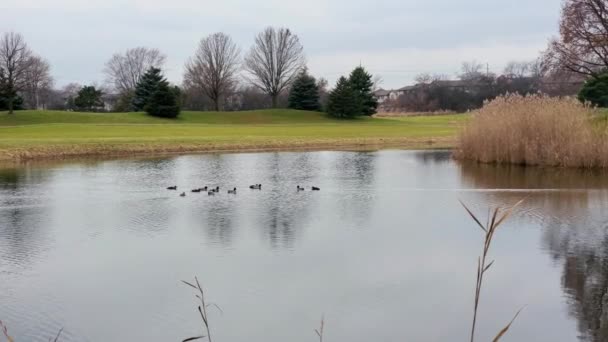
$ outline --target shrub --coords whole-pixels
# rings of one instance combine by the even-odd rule
[[[158,86],[154,93],[150,97],[146,106],[145,105],[145,110],[149,115],[166,118],[176,118],[180,112],[180,108],[177,102],[175,90],[170,88],[167,82],[163,81]]]
[[[83,111],[99,111],[104,109],[104,103],[102,99],[103,92],[97,89],[93,86],[83,86],[78,93],[76,98],[74,98],[73,103],[74,107],[78,110]]]
[[[601,107],[608,107],[608,73],[603,73],[596,77],[593,77],[586,81],[583,86],[578,95],[579,100],[585,102],[589,102],[594,105]]]
[[[485,104],[473,117],[460,134],[459,147],[455,153],[456,158],[473,160],[486,163],[506,163],[528,165],[583,167],[608,167],[608,143],[605,126],[595,123],[592,119],[595,110],[573,98],[554,98],[538,95],[527,96],[515,95],[505,95]]]

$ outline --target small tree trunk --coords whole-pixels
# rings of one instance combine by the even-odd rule
[[[273,94],[271,95],[272,101],[272,108],[277,108],[278,106],[278,96],[277,94]]]
[[[215,98],[217,99],[214,99],[214,110],[217,111],[215,112],[220,111],[219,98]]]
[[[13,114],[14,101],[14,97],[13,96],[9,96],[8,99],[8,110],[9,108],[8,114]]]

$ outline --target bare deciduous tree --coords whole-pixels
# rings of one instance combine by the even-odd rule
[[[434,82],[439,81],[448,80],[448,77],[446,75],[438,74],[424,73],[423,73],[416,75],[414,79],[416,83],[416,84],[425,85],[429,85],[433,83]]]
[[[289,29],[285,28],[274,29],[270,26],[256,36],[254,44],[245,59],[245,67],[250,75],[250,82],[255,86],[262,90],[272,98],[272,107],[277,107],[279,94],[287,88],[293,82],[301,68],[304,66],[305,60],[302,46],[297,35],[293,34]]]
[[[32,53],[25,42],[22,35],[14,32],[7,32],[0,39],[0,85],[6,90],[8,97],[8,104],[9,114],[13,114],[13,105],[18,92],[23,90],[26,86],[28,69],[30,69]]]
[[[608,68],[608,0],[566,0],[563,5],[560,26],[560,36],[549,43],[549,47],[545,54],[545,61],[551,69],[564,69],[568,71],[585,75],[594,75]]]
[[[53,84],[53,80],[50,74],[50,65],[46,60],[39,56],[32,56],[30,59],[30,66],[26,72],[25,80],[26,84],[24,90],[25,99],[29,107],[37,109],[41,108],[41,102],[43,95],[51,89]]]
[[[371,90],[374,91],[375,91],[381,88],[381,86],[384,82],[384,80],[381,75],[374,75],[372,81],[373,85]]]
[[[122,94],[133,91],[143,75],[150,67],[161,68],[167,57],[157,49],[153,48],[139,47],[126,50],[123,54],[118,53],[112,56],[110,60],[106,63],[104,71],[106,75],[108,82],[112,84],[116,90]]]
[[[519,78],[529,76],[532,72],[533,63],[529,62],[522,62],[512,61],[508,62],[503,71],[503,75],[511,77],[517,77]]]
[[[229,36],[223,33],[216,33],[202,39],[194,55],[185,65],[184,83],[199,89],[199,90],[213,101],[215,110],[219,111],[222,98],[226,96],[234,87],[236,83],[236,76],[239,66],[239,62],[240,50]]]
[[[469,62],[463,62],[461,68],[461,73],[458,77],[462,80],[473,80],[481,78],[484,74],[483,71],[484,65],[474,60]]]

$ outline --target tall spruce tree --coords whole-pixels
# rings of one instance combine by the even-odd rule
[[[307,68],[304,68],[299,74],[292,85],[288,99],[288,108],[302,110],[319,111],[321,108],[319,98],[319,90],[315,78],[307,73]]]
[[[338,81],[336,87],[330,92],[327,107],[327,112],[330,116],[338,118],[352,118],[361,114],[361,106],[358,100],[357,92],[352,87],[349,81],[343,76]]]
[[[352,88],[355,92],[361,107],[361,114],[368,116],[375,114],[378,106],[378,103],[372,92],[373,85],[372,76],[361,65],[352,71],[348,80],[351,84]]]
[[[145,107],[149,100],[152,95],[157,89],[160,83],[164,81],[164,79],[159,68],[152,67],[148,69],[141,79],[137,84],[135,90],[131,103],[131,107],[133,111],[142,111]]]

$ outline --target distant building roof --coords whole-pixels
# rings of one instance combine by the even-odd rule
[[[396,91],[407,91],[414,90],[420,87],[420,85],[418,84],[415,85],[405,86],[401,88],[400,88]]]
[[[390,92],[384,89],[380,88],[374,92],[374,95],[379,97],[384,96],[388,96]]]

